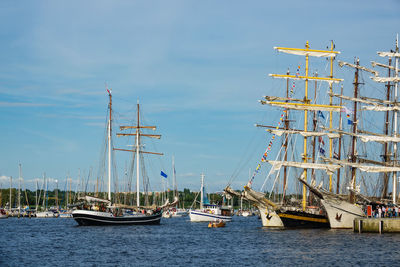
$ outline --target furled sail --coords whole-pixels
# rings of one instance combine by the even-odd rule
[[[291,75],[272,74],[270,74],[268,75],[274,78],[292,79],[295,80],[306,80],[323,81],[327,82],[330,84],[334,83],[338,83],[341,81],[343,81],[343,79],[333,78],[322,77],[314,76],[309,76]]]
[[[337,94],[328,92],[328,95],[340,98],[346,100],[368,104],[372,105],[381,104],[393,105],[396,103],[391,101],[374,98],[366,97],[363,96],[363,97],[356,98],[342,95]]]
[[[338,61],[339,66],[342,67],[345,65],[350,67],[363,70],[371,73],[375,75],[376,76],[380,75],[378,74],[380,73],[374,70],[372,70],[362,66],[349,63],[341,61]]]
[[[276,171],[280,169],[282,166],[299,168],[308,169],[316,169],[323,170],[329,175],[334,173],[337,169],[341,168],[341,166],[337,164],[329,164],[309,163],[302,162],[282,161],[277,161],[267,160],[266,162],[270,163],[272,166],[272,171]]]
[[[400,167],[377,166],[359,164],[357,163],[353,163],[341,160],[336,160],[336,159],[321,157],[327,162],[328,162],[341,165],[344,166],[349,166],[355,168],[357,168],[362,171],[367,172],[373,173],[394,172],[398,172],[400,171]]]
[[[322,129],[331,131],[336,132],[340,134],[343,134],[356,137],[358,138],[363,142],[370,142],[370,141],[383,143],[390,142],[400,142],[400,138],[398,137],[389,136],[381,134],[366,135],[364,134],[358,134],[350,132],[340,131],[340,130],[322,127]]]
[[[400,107],[398,106],[384,106],[378,105],[374,105],[372,106],[362,106],[363,111],[364,110],[373,111],[399,111],[400,109]]]
[[[390,82],[396,82],[394,83],[400,82],[400,77],[371,77],[371,79],[377,82],[385,83]]]
[[[323,111],[327,111],[340,112],[342,108],[341,106],[322,105],[314,104],[291,103],[285,102],[277,102],[260,100],[259,102],[264,105],[267,104],[273,106],[281,107],[287,109],[302,110]]]
[[[271,96],[264,96],[265,99],[269,101],[273,101],[277,100],[282,101],[289,101],[304,102],[304,100],[302,99],[296,99],[283,97]]]
[[[305,49],[291,48],[279,47],[275,47],[273,48],[279,52],[281,52],[296,55],[304,56],[323,57],[334,57],[338,54],[340,54],[340,52],[338,51],[331,51],[317,50]]]
[[[297,130],[284,130],[270,129],[266,129],[266,131],[274,134],[278,136],[280,136],[285,133],[288,134],[299,134],[305,137],[320,136],[328,136],[328,138],[339,138],[340,136],[341,135],[337,133],[321,132],[312,132]]]
[[[400,53],[398,52],[377,52],[378,55],[382,57],[400,57]]]

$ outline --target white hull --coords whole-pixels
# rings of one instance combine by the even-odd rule
[[[324,199],[321,199],[321,203],[322,203],[327,213],[330,225],[331,228],[336,229],[349,229],[353,228],[353,223],[355,218],[365,217],[365,214],[361,207],[355,205],[347,201],[338,199],[330,198],[324,196]]]
[[[43,211],[45,212],[40,212],[36,213],[36,217],[39,218],[54,218],[58,217],[59,214],[53,213],[55,212],[47,211]]]
[[[231,221],[231,216],[225,216],[214,214],[211,213],[198,210],[190,210],[189,216],[191,222],[213,222],[219,220],[221,220],[227,222]]]
[[[283,223],[279,216],[277,215],[275,211],[269,210],[267,208],[257,205],[257,207],[259,210],[262,223],[262,225],[263,227],[280,228],[284,227]]]
[[[3,215],[2,213],[0,216],[0,219],[4,219],[8,218],[8,215],[6,214]]]

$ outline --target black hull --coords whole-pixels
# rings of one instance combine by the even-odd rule
[[[72,215],[76,222],[81,226],[100,226],[123,225],[159,225],[160,223],[162,213],[152,214],[154,215],[138,216],[127,216],[115,217],[103,216],[79,213],[72,214]]]
[[[286,211],[282,212],[277,212],[278,215],[281,219],[284,225],[284,227],[289,228],[330,228],[329,220],[326,216],[309,213],[300,211]]]

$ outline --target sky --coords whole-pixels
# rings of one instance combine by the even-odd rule
[[[200,173],[205,173],[205,184],[210,192],[221,191],[229,182],[235,190],[242,188],[257,165],[271,137],[261,129],[254,127],[255,123],[276,125],[280,113],[258,103],[262,96],[284,91],[284,83],[268,77],[270,73],[284,74],[288,68],[293,72],[300,66],[300,72],[304,72],[304,58],[275,52],[274,46],[303,48],[308,40],[312,49],[325,49],[334,41],[335,49],[341,52],[337,59],[353,63],[355,57],[370,67],[370,60],[382,60],[376,55],[376,51],[387,51],[394,48],[396,35],[400,30],[400,1],[347,1],[189,1],[5,1],[0,2],[0,182],[2,188],[9,188],[9,176],[13,177],[13,187],[17,186],[16,180],[19,176],[18,165],[21,164],[25,188],[34,189],[36,179],[41,183],[44,172],[49,181],[49,188],[59,187],[64,190],[66,177],[71,177],[76,188],[79,176],[89,178],[90,189],[95,182],[102,156],[108,100],[106,87],[112,88],[114,116],[114,147],[128,149],[133,139],[115,137],[118,126],[136,123],[136,102],[140,102],[144,125],[157,125],[155,133],[163,135],[160,140],[148,140],[145,150],[164,153],[162,157],[153,155],[146,157],[149,164],[146,169],[153,190],[161,190],[161,170],[168,174],[169,188],[172,182],[172,157],[174,157],[178,188],[200,189]],[[125,167],[130,161],[131,155],[126,152],[115,152],[116,173],[122,187]],[[265,165],[254,181],[254,187],[260,188],[270,167]],[[321,76],[326,72],[326,60],[316,60],[311,71],[317,71]],[[335,64],[335,75],[351,84],[352,74],[339,69]]]

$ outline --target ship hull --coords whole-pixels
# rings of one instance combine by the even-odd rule
[[[226,221],[230,222],[232,218],[231,216],[227,216],[219,215],[201,211],[193,210],[191,210],[189,214],[190,220],[192,222],[213,222],[219,220]]]
[[[329,222],[327,217],[323,215],[314,214],[301,211],[294,211],[286,210],[288,211],[281,212],[281,211],[277,212],[278,215],[282,221],[285,228],[328,228],[330,227]]]
[[[284,227],[283,223],[281,219],[275,211],[268,210],[267,208],[260,206],[257,205],[257,207],[259,211],[263,227],[276,228],[280,228]]]
[[[107,212],[101,212],[85,210],[76,210],[71,213],[76,222],[81,226],[89,226],[96,225],[100,226],[113,225],[153,225],[160,224],[162,213],[158,213],[151,215],[144,215],[146,214],[135,215],[115,216],[111,213]]]
[[[365,217],[364,212],[361,207],[354,205],[347,201],[338,199],[329,198],[323,197],[325,198],[320,200],[325,209],[327,213],[330,225],[331,228],[336,229],[352,229],[353,225],[354,219],[361,217]]]

